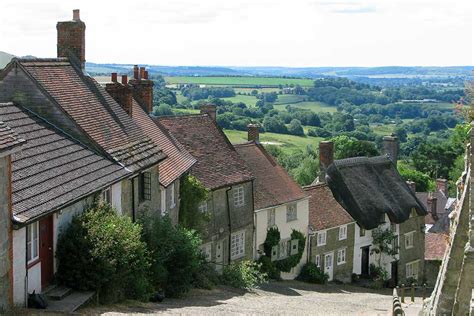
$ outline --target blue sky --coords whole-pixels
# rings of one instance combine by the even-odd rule
[[[426,65],[438,66],[457,65],[473,65],[473,0],[294,0],[288,1],[266,0],[169,0],[148,1],[144,0],[89,1],[54,0],[37,1],[31,0],[2,0],[0,4],[0,50],[19,55],[34,55],[40,57],[54,57],[56,53],[56,21],[72,19],[72,9],[80,8],[81,18],[87,24],[86,39],[86,60],[94,62],[155,64],[164,65],[224,65],[247,66],[376,66],[399,65],[403,66]]]

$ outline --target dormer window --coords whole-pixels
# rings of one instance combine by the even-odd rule
[[[244,190],[242,186],[238,186],[240,187],[234,188],[233,193],[234,207],[240,207],[244,206],[245,203],[244,198]]]

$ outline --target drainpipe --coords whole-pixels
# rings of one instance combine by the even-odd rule
[[[231,262],[231,239],[232,229],[231,218],[230,209],[229,196],[229,192],[232,188],[233,187],[229,187],[226,191],[227,209],[228,217],[229,225],[228,223],[229,228],[228,245],[228,264],[232,263]]]
[[[135,194],[134,186],[135,188],[134,183],[134,179],[136,178],[133,178],[129,181],[131,181],[132,195],[132,221],[135,222],[135,197],[134,192]]]
[[[316,232],[309,226],[308,227],[308,237],[307,254],[307,258],[306,262],[308,263],[310,262],[311,252],[311,241],[314,236],[315,236]]]
[[[252,212],[254,221],[253,223],[253,227],[254,245],[253,256],[254,260],[256,260],[258,251],[257,250],[257,241],[256,230],[258,226],[257,225],[257,215],[255,211],[254,194],[254,181],[256,180],[252,180],[252,185],[251,189],[252,193]]]

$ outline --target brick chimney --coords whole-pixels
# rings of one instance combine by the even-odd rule
[[[202,104],[200,108],[200,113],[203,114],[208,114],[215,122],[217,115],[216,106],[212,104]]]
[[[383,139],[383,148],[384,152],[392,162],[395,166],[397,165],[399,144],[398,143],[398,137],[391,135],[393,136],[384,136]]]
[[[138,102],[146,113],[151,113],[153,109],[153,90],[154,82],[148,79],[148,73],[145,69],[145,67],[138,67],[138,65],[135,65],[133,71],[134,75],[133,79],[129,81],[130,86],[132,86],[133,90],[133,96]]]
[[[128,115],[132,116],[132,100],[133,88],[128,84],[128,80],[126,75],[122,75],[122,83],[117,82],[117,74],[112,72],[112,83],[107,83],[105,88],[107,92],[111,95],[114,100],[121,105]]]
[[[254,141],[257,143],[259,143],[259,128],[258,124],[249,124],[247,125],[248,131],[248,141]]]
[[[408,181],[406,182],[407,184],[414,193],[416,193],[416,183],[412,181]]]
[[[437,180],[436,178],[436,183],[437,191],[438,191],[442,192],[445,196],[446,197],[450,196],[449,195],[448,185],[448,181],[445,179],[438,178]]]
[[[325,180],[326,172],[327,168],[333,163],[334,159],[334,143],[331,141],[321,141],[319,144],[319,164],[320,169],[319,178],[318,177],[319,182],[326,182]]]
[[[85,31],[86,27],[85,23],[80,20],[80,13],[78,9],[73,10],[73,21],[68,21],[58,22],[56,27],[57,29],[57,56],[69,58],[73,55],[80,63],[81,69],[84,69],[85,65]]]
[[[430,213],[431,213],[432,218],[436,221],[438,220],[437,207],[437,198],[435,197],[430,193],[428,196],[427,201],[428,208]]]

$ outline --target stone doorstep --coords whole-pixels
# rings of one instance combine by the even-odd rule
[[[43,293],[47,296],[48,300],[61,300],[67,296],[72,292],[72,289],[68,287],[62,286],[53,286],[49,288]]]
[[[72,313],[88,302],[94,295],[96,293],[91,291],[87,292],[72,291],[69,295],[60,300],[52,300],[48,301],[48,306],[45,311],[50,312]]]

